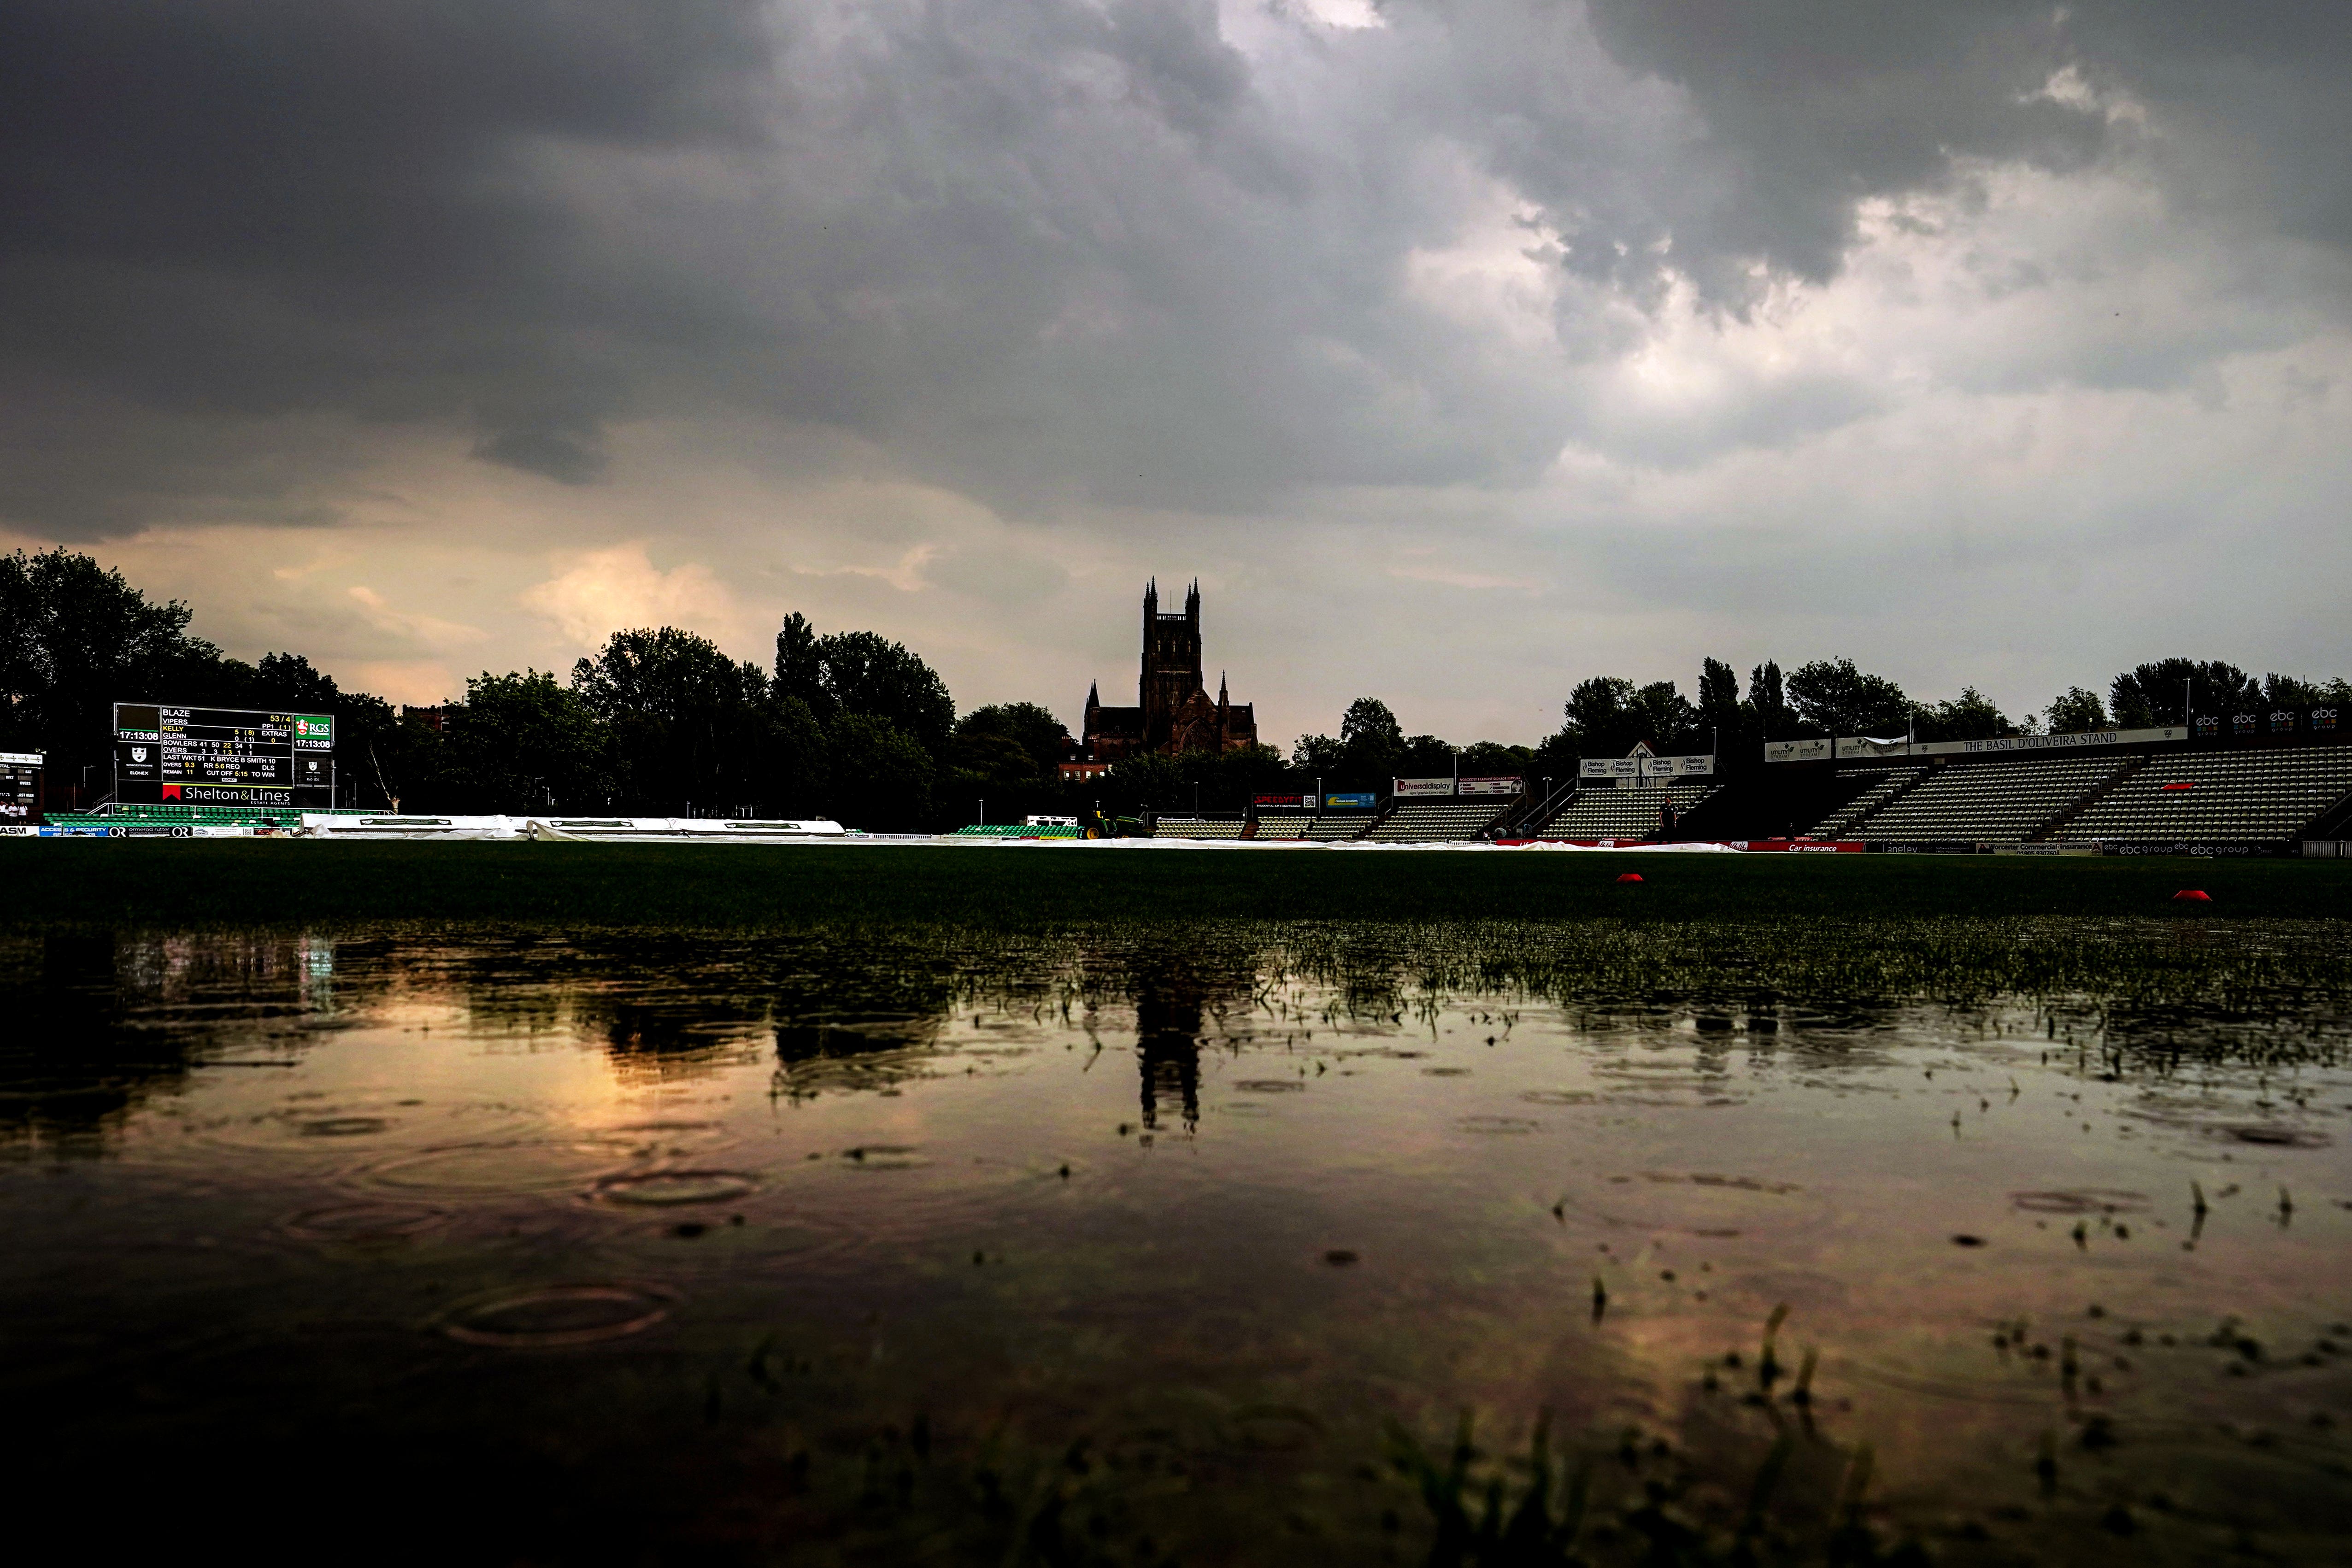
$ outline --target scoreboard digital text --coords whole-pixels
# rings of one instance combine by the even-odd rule
[[[42,776],[45,759],[43,754],[0,751],[0,826],[27,823],[39,815],[42,808]]]
[[[331,808],[334,794],[333,716],[160,705],[116,704],[115,799],[122,803]]]

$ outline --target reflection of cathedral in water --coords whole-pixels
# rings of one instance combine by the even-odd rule
[[[1163,1095],[1178,1102],[1184,1128],[1189,1132],[1196,1127],[1199,1115],[1199,1040],[1202,1012],[1197,992],[1183,995],[1160,983],[1139,987],[1137,998],[1138,1052],[1141,1082],[1140,1099],[1142,1126],[1149,1131],[1159,1127],[1159,1107]]]

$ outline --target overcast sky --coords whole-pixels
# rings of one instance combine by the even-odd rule
[[[2352,13],[2338,4],[1783,0],[804,0],[765,7],[723,0],[12,0],[0,9],[0,549],[71,543],[197,608],[195,629],[245,657],[284,647],[394,700],[434,701],[482,668],[562,668],[616,627],[673,622],[765,664],[782,613],[902,638],[941,669],[960,704],[1040,700],[1076,726],[1088,681],[1131,702],[1142,580],[1202,582],[1209,654],[1278,745],[1374,694],[1416,732],[1528,742],[1555,728],[1568,687],[1594,673],[1694,684],[1699,662],[1851,656],[1931,699],[1974,683],[2016,716],[2137,661],[2177,653],[2307,675],[2351,674]]]

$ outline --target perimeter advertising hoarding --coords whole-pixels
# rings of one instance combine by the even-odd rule
[[[334,720],[329,716],[210,708],[163,704],[118,704],[114,706],[116,799],[126,803],[289,807],[332,804]]]
[[[1316,796],[1304,794],[1281,794],[1277,795],[1257,795],[1253,798],[1253,805],[1258,808],[1296,809],[1312,809],[1316,801]]]
[[[1977,755],[2075,749],[2179,741],[2189,739],[2189,729],[2178,726],[1937,742],[1911,742],[1901,738],[1857,737],[1768,743],[1763,749],[1767,763],[1866,758],[1893,756]]]
[[[1679,778],[1710,776],[1716,771],[1713,754],[1664,757],[1637,753],[1625,758],[1580,759],[1580,778],[1588,780],[1616,780],[1620,787],[1636,787],[1651,780],[1665,780]]]
[[[45,754],[0,751],[0,823],[24,824],[40,812],[42,771],[45,762]]]
[[[1328,793],[1322,799],[1325,809],[1372,809],[1378,805],[1378,795],[1370,792]]]
[[[1402,799],[1433,797],[1451,797],[1454,792],[1454,781],[1451,777],[1430,779],[1396,779],[1392,780],[1392,795]]]
[[[1525,789],[1525,779],[1518,776],[1500,777],[1462,778],[1457,782],[1457,793],[1462,796],[1503,796],[1522,794]]]

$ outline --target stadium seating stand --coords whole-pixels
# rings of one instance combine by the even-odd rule
[[[2063,825],[2065,838],[2115,841],[2277,842],[2297,838],[2307,825],[2328,814],[2352,795],[2352,745],[2273,750],[2210,752],[2151,758],[2147,765]]]
[[[1150,835],[1157,838],[1219,841],[1241,839],[1244,823],[1241,816],[1221,817],[1160,815]]]
[[[1990,762],[1963,762],[1937,768],[1843,828],[1836,836],[1871,842],[1913,841],[2010,843],[2024,841],[2089,793],[2112,779],[2131,759],[2110,753],[2006,758]]]
[[[987,825],[968,825],[959,829],[950,836],[965,838],[984,838],[1015,840],[1044,839],[1084,839],[1084,828],[1063,825],[1045,825],[991,824]]]
[[[1500,800],[1467,800],[1452,799],[1401,801],[1363,837],[1369,842],[1431,842],[1472,841],[1504,813],[1508,802]]]
[[[1580,789],[1538,829],[1529,830],[1525,836],[1560,840],[1642,840],[1658,831],[1661,807],[1670,801],[1679,817],[1717,793],[1715,785],[1680,781],[1655,788],[1622,789],[1612,786],[1589,789]]]

